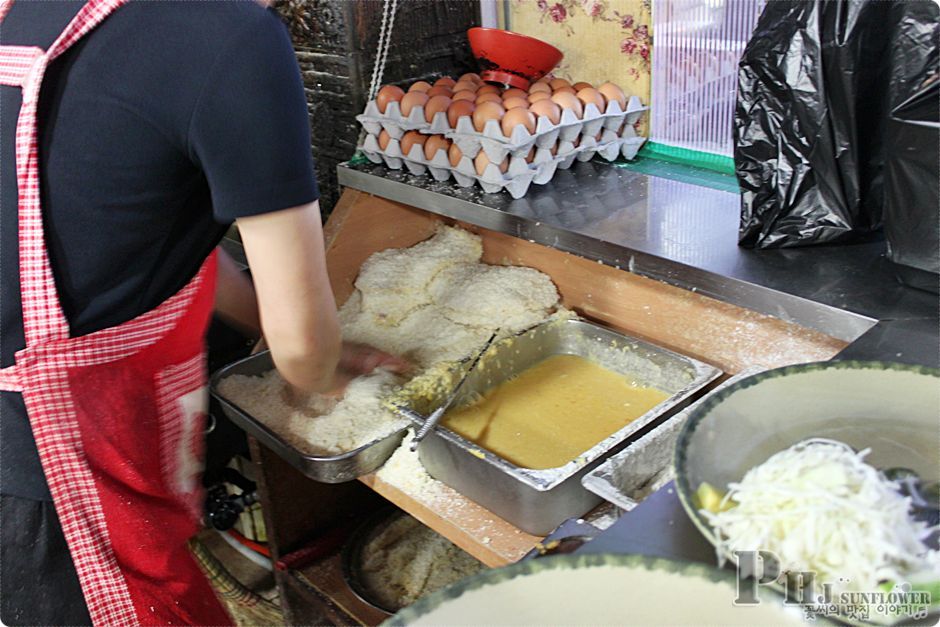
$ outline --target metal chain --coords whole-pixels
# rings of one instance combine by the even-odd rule
[[[383,12],[374,68],[370,85],[369,94],[369,100],[375,99],[378,91],[380,89],[388,54],[394,23],[398,0],[384,0],[383,5]]]

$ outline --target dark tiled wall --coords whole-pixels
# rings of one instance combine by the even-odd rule
[[[290,29],[305,85],[310,113],[314,156],[321,188],[321,206],[325,217],[332,209],[339,195],[335,166],[353,155],[360,130],[354,116],[363,110],[371,77],[381,23],[383,2],[376,0],[280,0],[275,6],[287,22]],[[383,83],[408,83],[445,74],[457,75],[476,69],[465,35],[466,29],[479,24],[479,3],[471,0],[399,0]]]

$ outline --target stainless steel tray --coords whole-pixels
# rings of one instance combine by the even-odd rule
[[[759,372],[761,368],[749,368],[726,380],[680,412],[675,414],[583,476],[581,482],[584,488],[624,511],[630,511],[650,494],[675,478],[672,463],[675,445],[680,431],[693,410],[710,396],[743,378]]]
[[[303,474],[316,481],[327,483],[340,483],[350,481],[376,470],[383,465],[401,443],[407,429],[401,429],[387,436],[345,453],[333,456],[315,456],[298,450],[259,420],[222,395],[218,389],[218,382],[234,374],[259,376],[275,368],[269,351],[264,351],[228,365],[214,373],[210,381],[210,392],[220,402],[227,417]]]
[[[529,533],[546,535],[566,519],[579,516],[600,502],[601,498],[583,489],[580,478],[607,455],[620,449],[637,433],[682,407],[692,395],[722,374],[718,369],[698,361],[584,321],[567,320],[549,322],[493,345],[467,380],[456,403],[463,403],[552,355],[571,354],[583,356],[611,370],[629,375],[641,384],[658,388],[670,394],[669,398],[565,465],[553,469],[536,470],[519,467],[476,445],[444,427],[436,428],[419,446],[419,456],[430,475],[448,485]],[[446,385],[431,393],[425,390],[396,405],[398,412],[418,424],[450,391]]]

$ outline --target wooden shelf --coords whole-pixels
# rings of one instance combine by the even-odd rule
[[[396,486],[381,480],[373,473],[359,479],[378,493],[488,566],[497,567],[516,562],[532,549],[543,538],[526,533],[457,492],[445,486],[440,487],[446,493],[446,499],[437,498],[432,502],[428,502],[419,495],[408,494]]]
[[[362,601],[347,584],[343,573],[341,552],[298,570],[290,571],[291,576],[300,582],[311,592],[319,597],[313,601],[321,603],[319,608],[326,618],[335,624],[377,625],[385,621],[391,615]]]

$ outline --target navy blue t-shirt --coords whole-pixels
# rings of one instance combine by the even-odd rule
[[[311,154],[310,131],[302,82],[287,31],[275,13],[250,0],[210,1],[130,1],[50,65],[43,83],[39,110],[41,185],[45,230],[57,288],[74,337],[124,322],[153,308],[184,286],[193,276],[234,219],[311,203],[318,195]],[[13,138],[22,95],[18,88],[0,87],[0,362],[8,367],[23,344],[18,272],[17,203]],[[0,393],[0,493],[38,499],[50,498],[20,394]],[[48,47],[84,3],[77,0],[17,0],[0,28],[0,44]]]

